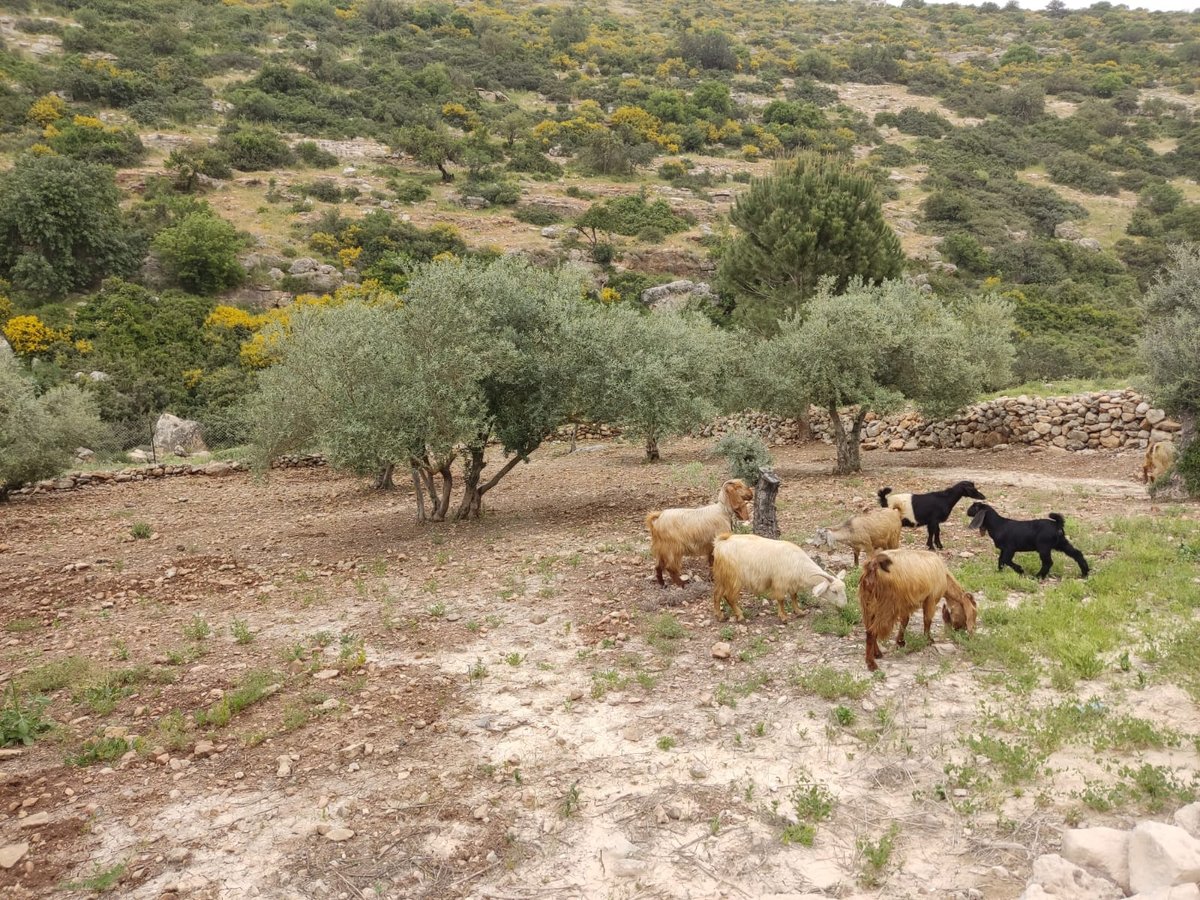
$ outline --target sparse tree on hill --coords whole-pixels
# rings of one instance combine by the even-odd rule
[[[397,143],[399,148],[424,165],[435,167],[439,170],[443,182],[451,182],[454,176],[446,167],[449,163],[458,161],[463,151],[463,140],[450,132],[448,128],[440,123],[434,126],[419,125],[406,127],[399,132]]]
[[[855,170],[849,161],[836,157],[807,154],[779,166],[772,175],[754,181],[736,203],[729,217],[739,231],[721,257],[719,273],[721,284],[738,299],[734,316],[758,332],[770,334],[779,318],[801,307],[815,292],[822,278],[833,277],[835,290],[840,290],[854,277],[874,283],[900,275],[903,257],[899,239],[883,218],[881,199],[869,175]]]
[[[803,313],[789,316],[762,354],[766,379],[776,387],[771,402],[784,407],[810,402],[829,412],[837,451],[837,474],[860,471],[859,444],[867,412],[886,414],[910,400],[931,417],[948,415],[969,401],[985,386],[1005,380],[1012,356],[1010,315],[1004,302],[981,298],[957,316],[936,297],[898,280],[872,286],[855,279],[842,294],[834,293],[835,282],[827,278]],[[849,428],[841,415],[842,409],[852,407]]]

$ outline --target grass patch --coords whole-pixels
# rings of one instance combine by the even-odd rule
[[[831,817],[835,802],[828,788],[805,773],[789,793],[788,800],[795,815],[796,821],[785,826],[781,834],[781,841],[785,844],[798,844],[810,847],[814,844],[818,824]]]
[[[899,834],[899,827],[893,823],[884,834],[875,841],[860,837],[855,844],[861,861],[859,882],[870,889],[883,885],[892,857],[896,839]]]
[[[236,687],[228,692],[219,701],[208,708],[196,711],[194,715],[198,727],[224,727],[238,714],[274,692],[269,688],[278,687],[279,678],[273,671],[259,670],[248,673]]]
[[[121,737],[111,737],[85,741],[79,753],[67,759],[70,764],[80,767],[84,767],[98,763],[108,763],[118,760],[128,752],[140,749],[143,743],[139,740],[130,741]]]
[[[148,539],[153,535],[153,530],[150,524],[143,522],[137,522],[132,525],[130,531],[133,538],[138,539]]]
[[[181,710],[176,709],[159,719],[156,725],[152,742],[156,746],[161,746],[169,751],[178,751],[187,747],[190,742],[190,737],[186,718]]]
[[[92,672],[92,663],[86,658],[71,656],[34,668],[19,678],[18,683],[21,692],[39,694],[48,694],[86,680]]]
[[[826,700],[833,700],[842,698],[855,700],[860,699],[868,692],[871,686],[871,680],[867,678],[858,678],[849,673],[830,666],[822,666],[808,671],[797,671],[792,678],[793,684],[806,692],[814,694]]]
[[[251,643],[256,637],[244,620],[236,619],[231,622],[230,627],[231,634],[237,644],[245,645]]]
[[[4,627],[4,631],[11,633],[22,633],[31,631],[37,629],[40,623],[36,619],[28,618],[18,618],[5,623]]]
[[[105,869],[97,869],[93,874],[83,879],[66,883],[62,885],[63,890],[74,891],[85,890],[100,893],[107,892],[117,885],[125,875],[128,864],[121,862]]]
[[[598,700],[603,698],[609,691],[622,690],[628,686],[630,678],[613,669],[593,673],[593,682],[591,690],[591,696]]]
[[[1194,802],[1200,789],[1200,781],[1193,775],[1191,781],[1185,781],[1176,771],[1164,766],[1144,764],[1138,767],[1126,766],[1119,767],[1116,783],[1104,784],[1098,781],[1089,781],[1078,796],[1089,807],[1099,812],[1128,809],[1152,813],[1159,813],[1168,808]]]
[[[813,619],[813,629],[820,634],[835,635],[839,637],[846,637],[858,630],[861,624],[861,611],[856,603],[848,602],[843,608],[831,607],[822,608]],[[847,594],[849,598],[855,596],[855,589],[848,583],[851,576],[847,575]]]
[[[652,618],[647,628],[645,636],[646,643],[662,655],[671,655],[676,651],[678,642],[687,636],[686,630],[674,615],[670,613],[663,613]]]

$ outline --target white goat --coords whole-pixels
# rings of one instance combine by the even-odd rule
[[[872,551],[880,549],[897,549],[900,545],[901,527],[903,512],[897,508],[873,509],[872,511],[854,516],[835,528],[818,528],[817,540],[832,549],[838,541],[852,546],[854,556],[854,565],[859,565],[860,553],[869,555]]]
[[[651,539],[651,550],[655,558],[655,575],[659,585],[664,586],[663,572],[664,568],[677,586],[684,586],[680,574],[682,559],[686,556],[705,556],[712,565],[714,539],[721,533],[729,531],[737,521],[751,519],[750,502],[753,498],[753,490],[740,479],[732,479],[723,484],[716,502],[700,508],[673,508],[650,513],[645,520]]]
[[[834,575],[824,571],[797,545],[788,541],[770,539],[751,534],[735,535],[725,533],[717,538],[713,548],[714,612],[719,622],[723,618],[722,601],[727,601],[737,621],[745,620],[739,601],[740,590],[745,589],[754,594],[763,594],[775,601],[780,621],[786,621],[785,602],[790,598],[793,611],[799,612],[798,594],[802,591],[810,591],[817,598],[827,595],[838,607],[846,605],[846,590],[843,582],[844,572]]]

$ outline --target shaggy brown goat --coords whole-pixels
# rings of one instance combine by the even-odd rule
[[[713,560],[713,542],[718,535],[731,530],[738,520],[750,520],[752,513],[750,505],[755,492],[740,479],[730,479],[723,484],[716,502],[700,508],[673,508],[650,513],[645,520],[651,539],[651,550],[655,558],[655,576],[660,586],[665,586],[663,575],[664,569],[676,585],[682,588],[683,584],[680,574],[682,559],[686,556],[705,556],[711,568]]]
[[[923,611],[924,635],[931,640],[930,630],[938,603],[944,597],[949,608],[943,612],[944,621],[973,634],[976,625],[977,609],[975,598],[963,589],[950,573],[939,555],[929,551],[903,549],[875,552],[864,564],[858,588],[860,606],[866,634],[865,656],[868,669],[874,672],[878,667],[876,660],[882,656],[878,640],[886,637],[897,623],[896,646],[904,646],[906,629],[911,616],[918,608]]]
[[[1164,474],[1174,465],[1176,454],[1176,448],[1174,443],[1170,441],[1158,441],[1147,448],[1142,469],[1142,482],[1148,483],[1156,480]]]

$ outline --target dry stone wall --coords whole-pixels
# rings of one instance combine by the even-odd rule
[[[1141,448],[1159,440],[1174,441],[1181,426],[1133,390],[1121,390],[1048,398],[1022,396],[997,398],[967,407],[957,417],[928,423],[917,413],[911,411],[881,418],[869,413],[862,437],[862,448],[912,451],[922,448],[987,448],[1015,445],[1066,450]],[[796,420],[749,411],[722,418],[698,431],[699,436],[717,436],[730,431],[747,430],[772,443],[790,443],[800,439],[800,426]],[[809,411],[815,436],[830,440],[830,424],[827,412],[814,408]]]

